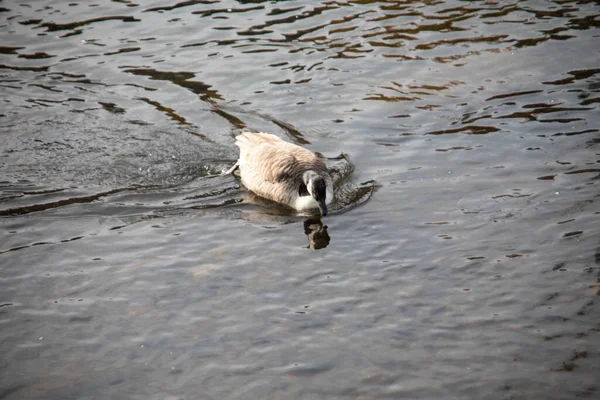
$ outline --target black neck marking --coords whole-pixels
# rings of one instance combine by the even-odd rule
[[[305,184],[303,183],[302,182],[299,188],[299,192],[298,192],[300,197],[304,196],[308,196],[310,195]]]

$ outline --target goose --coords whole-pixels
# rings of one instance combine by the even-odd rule
[[[324,162],[311,151],[286,141],[272,134],[264,133],[241,132],[236,138],[235,144],[240,148],[240,155],[237,161],[225,174],[233,173],[239,167],[241,180],[245,187],[260,196],[289,206],[300,211],[318,208],[323,216],[327,215],[327,205],[333,201],[333,186],[331,177]]]

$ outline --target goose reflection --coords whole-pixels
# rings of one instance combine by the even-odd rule
[[[242,218],[248,221],[258,222],[275,221],[285,224],[294,223],[298,222],[296,211],[290,212],[289,208],[263,198],[249,191],[243,192],[243,202],[248,205],[255,205],[261,208],[247,209],[242,213]],[[328,233],[328,227],[322,223],[320,216],[312,216],[303,221],[304,232],[308,239],[309,244],[306,248],[317,250],[327,247],[330,242],[330,237]]]
[[[309,242],[308,248],[316,250],[324,248],[330,243],[330,237],[327,231],[328,227],[322,223],[319,217],[308,218],[308,219],[304,221],[304,231],[308,238]]]

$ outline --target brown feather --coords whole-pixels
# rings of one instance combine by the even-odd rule
[[[331,181],[324,162],[310,151],[301,147],[285,141],[276,136],[265,133],[256,133],[244,132],[236,138],[236,144],[240,149],[239,165],[242,182],[246,187],[259,195],[281,203],[291,204],[295,195],[297,196],[302,185],[304,185],[303,178],[304,172],[311,170]]]

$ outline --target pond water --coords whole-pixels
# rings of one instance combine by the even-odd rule
[[[63,2],[49,1],[0,2],[0,228],[0,399],[466,399],[556,399],[600,397],[600,112],[600,3],[596,1],[310,1],[208,0]],[[333,213],[320,220],[253,197],[234,176],[220,176],[237,158],[234,136],[243,130],[269,132],[320,153],[334,164],[347,160]]]

